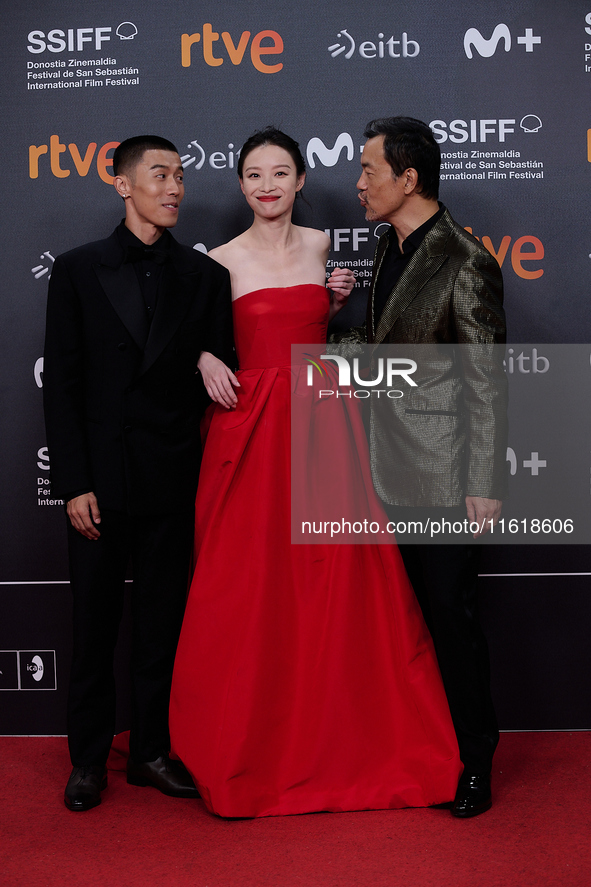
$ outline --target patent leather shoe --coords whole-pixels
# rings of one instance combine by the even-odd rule
[[[180,761],[171,760],[168,755],[162,755],[154,761],[148,762],[137,762],[130,758],[127,765],[127,783],[137,786],[150,786],[156,788],[164,794],[172,797],[189,798],[199,798],[200,796],[188,772]]]
[[[97,806],[101,803],[101,791],[107,787],[107,774],[104,766],[89,765],[89,766],[74,767],[69,778],[65,791],[64,798],[65,805],[72,811],[84,811]]]
[[[490,778],[487,776],[463,774],[460,780],[454,802],[451,809],[452,816],[463,818],[467,818],[476,816],[490,809],[492,805],[491,788]]]

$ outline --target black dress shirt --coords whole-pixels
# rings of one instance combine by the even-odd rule
[[[374,320],[376,327],[389,297],[401,276],[412,255],[420,245],[426,235],[441,217],[446,208],[440,202],[438,211],[423,224],[412,232],[403,242],[401,251],[398,243],[398,239],[395,231],[392,227],[389,232],[389,243],[381,264],[375,287],[374,300]]]
[[[167,229],[154,244],[147,245],[131,232],[122,221],[117,231],[120,242],[125,250],[124,262],[129,262],[133,264],[145,305],[148,321],[151,322],[156,307],[163,266],[169,261],[170,243],[170,234]]]

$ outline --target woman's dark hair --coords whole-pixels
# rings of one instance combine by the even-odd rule
[[[282,148],[288,152],[295,164],[297,175],[300,176],[306,172],[306,165],[298,144],[295,140],[278,129],[270,126],[264,129],[257,131],[247,139],[241,149],[237,166],[238,178],[243,179],[243,172],[244,162],[249,153],[256,148],[268,145],[273,145]]]
[[[441,157],[440,149],[429,126],[423,122],[414,118],[400,116],[373,120],[366,126],[364,137],[368,139],[384,135],[383,153],[395,176],[399,176],[408,168],[415,168],[418,174],[417,193],[428,199],[437,199],[438,195]]]

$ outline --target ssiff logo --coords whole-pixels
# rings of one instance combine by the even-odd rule
[[[489,39],[485,38],[477,28],[469,28],[464,34],[464,50],[468,59],[473,59],[473,48],[481,57],[490,58],[495,54],[499,45],[503,45],[505,52],[510,52],[512,44],[512,36],[509,27],[502,22],[495,27]],[[517,44],[524,45],[526,52],[530,53],[534,51],[534,47],[542,42],[541,36],[535,36],[532,28],[526,28],[523,36],[517,37]]]
[[[63,30],[58,28],[47,31],[33,30],[28,35],[29,44],[26,49],[33,54],[38,54],[48,51],[55,54],[66,51],[71,52],[82,52],[88,44],[92,44],[95,50],[102,51],[102,44],[111,41],[112,26],[90,27]],[[134,23],[125,21],[119,24],[114,31],[121,41],[133,40],[139,31]]]
[[[514,134],[517,123],[517,118],[501,118],[473,119],[467,120],[458,118],[448,122],[440,119],[432,120],[429,124],[438,143],[442,144],[449,140],[457,144],[461,144],[465,142],[478,143],[476,142],[486,143],[490,140],[496,140],[500,143],[506,142],[508,135]],[[537,133],[542,127],[542,122],[538,115],[528,113],[521,118],[519,125],[524,133]]]

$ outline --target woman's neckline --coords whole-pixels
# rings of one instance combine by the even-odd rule
[[[274,286],[262,287],[246,293],[232,300],[233,302],[237,302],[248,296],[267,291],[282,291],[312,286],[326,290],[326,287],[321,284],[311,283],[303,283],[299,284],[286,286]]]

